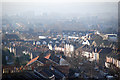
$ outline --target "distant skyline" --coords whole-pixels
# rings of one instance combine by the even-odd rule
[[[34,27],[41,27],[44,29],[54,29],[58,30],[63,29],[60,27],[64,27],[64,30],[70,29],[68,30],[73,30],[73,26],[75,30],[92,28],[89,26],[92,26],[97,27],[98,23],[100,26],[102,31],[103,28],[105,31],[105,27],[114,27],[115,30],[117,28],[118,14],[118,3],[116,2],[65,2],[61,3],[57,2],[51,2],[47,1],[49,2],[3,2],[2,5],[2,9],[3,19],[11,19],[11,20],[7,22],[11,22],[12,19],[16,19],[18,16],[17,22],[21,22],[21,19],[24,24],[27,20],[28,21],[34,25]],[[6,15],[10,16],[12,17],[7,17]]]
[[[42,2],[36,3],[38,2],[3,2],[2,5],[2,10],[3,14],[19,14],[23,13],[22,14],[26,12],[30,12],[30,11],[35,13],[36,14],[40,15],[42,13],[46,13],[50,14],[48,13],[52,14],[50,13],[64,14],[62,15],[66,14],[69,15],[67,14],[79,15],[83,15],[81,14],[88,15],[103,14],[107,14],[104,16],[108,15],[108,13],[111,15],[116,16],[118,13],[118,3],[116,2],[77,2],[69,3],[71,2],[65,3],[56,3]]]

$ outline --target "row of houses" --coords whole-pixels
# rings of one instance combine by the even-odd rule
[[[3,67],[3,73],[12,73],[26,71],[32,71],[37,75],[43,78],[44,79],[57,80],[55,79],[63,80],[68,77],[69,72],[69,68],[70,66],[68,62],[63,58],[61,57],[63,56],[57,55],[53,55],[49,53],[50,54],[48,54],[45,56],[38,56],[29,61],[23,68],[23,66],[19,67],[20,68],[14,66],[12,67]]]
[[[14,53],[15,57],[16,55],[16,48],[12,47],[8,47],[9,51],[13,53]]]
[[[110,68],[111,66],[112,65],[113,65],[118,68],[120,68],[120,60],[119,60],[115,58],[106,56],[106,58],[105,67]]]
[[[61,57],[63,56],[55,55],[53,57],[53,55],[49,53],[50,54],[45,55],[47,56],[42,57],[38,56],[33,59],[27,63],[25,67],[22,69],[29,70],[34,70],[34,71],[36,74],[41,76],[46,79],[53,79],[51,80],[58,79],[63,79],[67,77],[68,77],[69,71],[69,63],[63,58]]]
[[[82,50],[81,55],[85,57],[90,61],[99,61],[100,55],[99,54],[102,50],[101,48],[97,53],[97,48],[94,49],[96,50],[91,50],[87,48],[86,49],[82,48]]]
[[[13,66],[14,65],[10,66],[11,65],[7,66],[2,66],[2,71],[3,75],[5,73],[13,73],[20,72],[19,67]]]
[[[71,44],[64,44],[61,46],[56,46],[56,44],[53,48],[52,45],[53,44],[48,44],[49,49],[52,50],[66,52],[64,53],[74,52],[74,46]]]

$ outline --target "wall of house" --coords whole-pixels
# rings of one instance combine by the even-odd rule
[[[120,68],[120,60],[118,60],[112,57],[106,57],[106,59],[105,66],[109,68],[110,66],[110,64],[112,64],[119,68]]]

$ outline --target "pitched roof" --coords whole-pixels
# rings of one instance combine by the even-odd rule
[[[51,55],[49,59],[59,64],[60,58],[55,55]]]
[[[65,78],[64,74],[59,71],[53,67],[49,70],[55,75],[56,80],[57,79],[62,79],[64,76]]]
[[[49,54],[43,58],[49,59],[49,58],[51,55],[52,54]]]
[[[69,65],[56,65],[58,66],[53,66],[54,68],[66,76],[69,74]]]
[[[53,75],[55,74],[51,73],[48,69],[44,69],[40,71],[38,69],[37,72],[39,72],[40,76],[45,77],[43,78],[48,79],[55,76]]]
[[[90,44],[91,46],[94,40],[88,40]]]
[[[40,57],[38,56],[36,57],[27,63],[27,66],[35,61]]]
[[[61,58],[59,63],[61,64],[59,65],[69,65],[69,64],[65,59]]]

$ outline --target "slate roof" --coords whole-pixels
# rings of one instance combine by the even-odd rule
[[[3,37],[3,39],[19,39],[18,35],[14,34],[5,34]]]
[[[90,44],[91,46],[94,40],[88,40]]]
[[[99,48],[98,46],[97,51],[98,53],[101,49],[103,50],[99,53],[105,54],[108,54],[112,52],[112,49],[110,48]],[[95,47],[94,50],[95,52]]]
[[[32,71],[22,71],[24,72],[20,72],[8,74],[3,74],[2,76],[2,80],[44,80],[43,77],[41,77],[37,75]]]
[[[58,66],[53,66],[53,67],[66,76],[68,76],[69,70],[69,66],[68,65],[64,65],[60,66],[62,65],[56,65]]]
[[[56,56],[52,56],[52,54],[49,59],[53,60],[54,61],[59,64],[60,58]]]
[[[64,76],[65,78],[64,74],[59,71],[53,67],[49,69],[51,70],[50,71],[54,74],[56,79],[62,79]]]
[[[44,69],[41,71],[37,71],[44,76],[44,77],[48,79],[48,78],[53,76],[53,73],[52,73],[47,69],[48,70]]]
[[[112,52],[106,56],[111,57],[112,57],[118,60],[120,60],[120,54],[118,53],[112,53]]]

